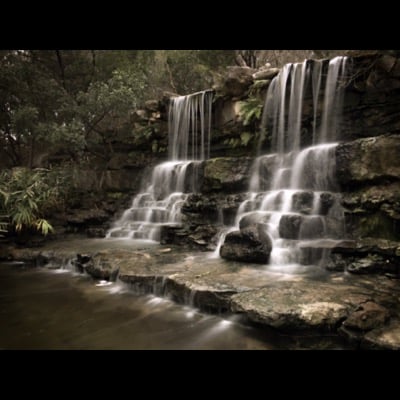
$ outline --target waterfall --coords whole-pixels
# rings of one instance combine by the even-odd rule
[[[346,70],[346,57],[336,57],[324,66],[322,61],[307,60],[302,63],[286,64],[281,71],[272,81],[267,92],[262,120],[261,132],[268,132],[271,139],[272,153],[258,156],[254,163],[247,197],[238,208],[235,228],[229,228],[228,232],[259,222],[264,223],[273,243],[269,263],[275,265],[282,265],[317,262],[319,259],[306,260],[301,250],[304,244],[317,247],[321,239],[337,239],[343,232],[342,215],[335,180],[335,151],[343,100],[343,82]],[[302,122],[305,93],[312,95],[313,117],[312,138],[302,137]],[[225,235],[221,235],[221,240],[217,248],[221,248]],[[322,103],[322,111],[318,110]],[[320,122],[317,127],[318,117]]]
[[[133,199],[131,205],[113,225],[107,233],[106,238],[117,237],[136,239],[145,239],[159,241],[161,226],[165,225],[178,224],[181,220],[181,208],[189,193],[197,191],[198,185],[197,179],[198,171],[201,161],[209,157],[210,150],[212,91],[203,91],[185,96],[180,96],[171,99],[168,116],[169,144],[169,160],[154,167],[151,176],[143,179],[141,191]]]

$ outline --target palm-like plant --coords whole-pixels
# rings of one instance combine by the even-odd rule
[[[18,233],[25,230],[34,229],[45,235],[53,231],[53,227],[44,217],[47,211],[56,206],[60,200],[60,193],[59,186],[56,182],[52,182],[48,179],[49,171],[44,169],[31,170],[24,168],[16,168],[4,171],[0,174],[0,207],[3,217],[0,221],[0,230],[4,233],[7,227],[14,229]]]

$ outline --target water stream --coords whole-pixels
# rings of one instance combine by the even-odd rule
[[[343,344],[337,339],[313,337],[309,338],[281,337],[265,329],[261,330],[243,325],[237,317],[228,315],[222,316],[204,314],[192,307],[177,304],[167,299],[151,295],[138,295],[131,291],[128,286],[119,282],[114,283],[95,281],[86,275],[78,274],[67,268],[61,274],[59,269],[54,270],[26,267],[22,264],[12,264],[0,263],[0,349],[246,349],[327,348],[342,348]]]
[[[141,192],[134,197],[131,205],[113,225],[105,237],[110,238],[116,237],[134,239],[145,239],[159,242],[161,226],[177,224],[181,221],[181,208],[189,193],[198,191],[198,169],[201,161],[209,157],[210,147],[212,91],[202,91],[191,95],[174,97],[170,100],[169,119],[169,161],[159,164],[155,166],[150,177],[144,176]]]
[[[259,156],[254,163],[247,197],[239,207],[234,227],[226,228],[222,233],[214,257],[224,242],[227,233],[260,222],[272,241],[272,250],[269,263],[273,265],[289,265],[301,263],[311,264],[321,262],[321,254],[315,259],[305,258],[300,249],[306,240],[307,246],[318,246],[321,239],[337,239],[343,236],[343,214],[339,204],[339,199],[335,179],[335,153],[337,133],[340,127],[340,121],[343,98],[343,88],[341,84],[346,71],[346,57],[337,57],[330,61],[327,70],[323,68],[322,62],[308,61],[296,64],[286,64],[270,84],[265,101],[262,131],[270,134],[272,145],[272,153]],[[308,90],[312,95],[312,103],[314,107],[312,142],[302,134],[302,119],[304,103],[304,94]],[[322,112],[317,113],[319,103],[323,104]],[[317,127],[318,113],[320,122]],[[319,99],[323,96],[323,102]]]

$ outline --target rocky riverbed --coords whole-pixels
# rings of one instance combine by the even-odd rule
[[[383,275],[353,275],[347,272],[329,272],[317,266],[303,266],[297,265],[282,267],[224,260],[211,257],[212,253],[202,252],[188,252],[177,246],[152,245],[136,243],[133,247],[129,241],[109,241],[94,239],[79,239],[69,241],[48,243],[44,248],[32,249],[3,248],[1,255],[3,259],[18,260],[49,268],[57,268],[68,263],[79,271],[85,272],[98,279],[113,280],[118,279],[129,284],[136,293],[161,295],[180,303],[188,304],[211,313],[228,312],[238,313],[250,323],[274,329],[278,332],[293,334],[303,333],[344,335],[354,348],[400,349],[400,281]]]

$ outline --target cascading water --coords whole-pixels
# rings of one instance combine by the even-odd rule
[[[272,149],[275,153],[260,156],[255,160],[248,194],[238,210],[234,227],[227,229],[221,236],[217,249],[218,252],[227,233],[257,223],[262,223],[265,230],[273,240],[269,263],[275,265],[282,265],[302,263],[307,264],[317,262],[322,258],[308,257],[301,247],[318,247],[318,240],[337,239],[343,234],[343,220],[334,178],[335,172],[335,150],[343,99],[343,88],[341,84],[345,75],[346,65],[346,57],[337,57],[329,61],[327,68],[322,61],[306,61],[296,64],[286,64],[278,76],[273,79],[267,92],[261,129],[265,133],[269,127]],[[312,95],[313,117],[313,129],[312,136],[302,135],[302,121],[305,93]],[[324,97],[321,102],[321,90],[324,86]],[[322,113],[318,108],[323,104]]]
[[[160,237],[160,229],[162,225],[179,223],[181,218],[181,207],[189,193],[197,191],[197,173],[200,162],[209,157],[211,125],[212,91],[203,91],[194,94],[172,98],[170,103],[168,124],[169,130],[169,161],[159,164],[153,169],[150,182],[148,178],[143,180],[141,192],[135,196],[129,209],[125,210],[122,216],[116,221],[105,237],[122,237],[136,239],[148,239],[158,241]]]

